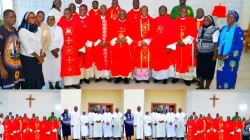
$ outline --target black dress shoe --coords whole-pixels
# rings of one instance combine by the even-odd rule
[[[125,84],[129,84],[129,79],[128,78],[124,78],[123,80]]]
[[[173,84],[177,83],[179,80],[178,78],[173,78],[172,81]]]
[[[156,79],[155,78],[153,82],[156,83],[158,83],[160,81]]]
[[[69,86],[64,86],[65,89],[69,89],[71,87]]]
[[[85,83],[88,84],[90,84],[90,80],[89,79],[85,79]]]
[[[136,83],[140,83],[140,81],[138,80],[136,80]]]
[[[151,82],[148,80],[144,80],[145,83],[149,84]]]
[[[77,85],[73,85],[70,87],[77,89],[81,89],[81,86]]]
[[[99,79],[95,79],[95,83],[97,83],[101,81],[100,77]]]
[[[163,84],[167,84],[168,83],[168,79],[164,79],[163,82]]]
[[[80,84],[81,84],[86,80],[82,79],[80,80]]]
[[[108,82],[112,82],[112,80],[110,79],[104,79]]]
[[[114,82],[115,84],[119,84],[121,80],[120,76],[119,78],[118,76],[117,78],[115,78]]]
[[[187,85],[185,86],[191,86],[191,81],[187,81],[185,79],[184,83]]]
[[[63,89],[59,86],[55,86],[55,89]]]

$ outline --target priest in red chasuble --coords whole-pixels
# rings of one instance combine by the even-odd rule
[[[93,31],[95,33],[97,33],[97,35],[94,35],[97,37],[95,42],[94,45],[94,60],[96,69],[95,70],[95,82],[99,82],[100,80],[104,78],[105,79],[109,82],[111,82],[110,76],[111,62],[111,52],[110,48],[111,34],[112,34],[111,29],[112,28],[111,26],[112,22],[110,18],[107,16],[106,15],[107,9],[106,5],[101,5],[100,9],[101,13],[101,15],[96,22]]]
[[[40,124],[40,136],[41,140],[49,139],[50,131],[49,126],[50,128],[49,122],[48,122],[46,117],[44,115],[43,119]]]
[[[117,19],[114,23],[112,27],[113,27],[112,34],[115,34],[111,37],[113,38],[111,41],[111,50],[112,54],[111,61],[111,71],[112,77],[114,77],[116,78],[114,82],[116,84],[118,84],[122,79],[125,84],[129,84],[129,79],[127,78],[131,78],[133,69],[132,58],[130,51],[130,46],[133,41],[130,37],[129,34],[129,24],[127,20],[126,19],[126,11],[124,10],[120,10],[119,15],[119,19]]]
[[[73,17],[70,9],[66,8],[64,11],[64,15],[57,24],[62,28],[64,37],[64,43],[62,49],[62,55],[61,72],[61,76],[64,80],[64,84],[66,89],[71,87],[73,88],[80,89],[81,87],[79,86],[81,75],[80,67],[80,63],[82,58],[81,56],[85,51],[85,49],[83,41],[81,37],[82,29],[82,25],[78,17],[78,19],[77,19]]]
[[[154,19],[155,27],[154,36],[151,43],[152,48],[151,51],[152,57],[154,58],[152,64],[152,77],[154,78],[154,82],[156,83],[162,80],[163,84],[167,84],[168,81],[167,81],[169,77],[174,77],[174,68],[171,64],[172,55],[171,54],[166,52],[166,47],[171,44],[174,43],[174,38],[172,34],[173,32],[172,28],[174,27],[173,21],[167,13],[167,7],[162,5],[159,9],[159,15],[158,17]]]
[[[36,117],[36,118],[33,124],[33,130],[34,128],[33,135],[33,139],[36,140],[42,140],[41,137],[41,122],[39,121],[39,117]]]
[[[111,6],[112,5],[109,9],[108,7],[107,14],[106,16],[112,20],[110,21],[114,21],[118,19],[119,19],[119,13],[121,9],[119,5],[119,4],[118,0],[112,0]]]
[[[100,15],[99,2],[95,0],[92,2],[92,8],[89,12],[89,14],[88,12],[89,16],[94,20],[95,23],[96,19],[98,19],[99,18],[101,14]]]
[[[217,133],[218,130],[217,129],[216,122],[215,124],[214,119],[210,119],[210,122],[207,122],[206,125],[206,136],[207,140],[215,140],[218,132]]]
[[[57,140],[58,131],[59,125],[58,127],[58,123],[55,119],[54,117],[51,122],[48,123],[50,123],[50,127],[49,127],[51,132],[50,133],[49,139],[47,140]]]
[[[227,119],[224,124],[224,139],[222,140],[233,140],[233,136],[234,132],[233,127],[233,123],[229,115],[227,118]]]
[[[193,121],[193,116],[189,116],[191,117],[188,119],[186,126],[187,124],[187,140],[193,140],[197,138],[197,127],[194,120]]]
[[[151,75],[151,67],[152,69],[151,62],[151,53],[150,49],[152,37],[153,37],[154,29],[154,20],[149,16],[148,11],[148,7],[146,6],[142,6],[141,11],[142,14],[141,15],[136,21],[134,25],[129,25],[132,26],[131,33],[131,37],[137,45],[132,45],[131,49],[134,51],[133,54],[133,61],[135,69],[134,70],[134,76],[136,79],[136,83],[140,83],[140,81],[144,81],[145,83],[149,83],[149,79]]]
[[[6,116],[3,121],[2,124],[4,128],[3,139],[4,140],[10,140],[11,138],[12,129],[10,121],[7,116]]]
[[[88,9],[87,5],[81,5],[79,11],[80,17],[80,21],[82,25],[83,29],[82,34],[82,39],[84,42],[85,48],[85,52],[82,57],[83,57],[81,63],[81,83],[84,82],[87,84],[91,83],[90,82],[89,78],[94,78],[94,71],[93,67],[94,55],[94,49],[93,44],[95,37],[94,39],[95,34],[93,32],[93,19],[89,16],[87,15]]]
[[[193,44],[197,36],[197,31],[196,24],[195,20],[187,16],[187,11],[186,7],[182,7],[184,8],[181,8],[181,16],[175,20],[175,24],[179,31],[173,36],[178,36],[178,41],[175,43],[168,46],[168,48],[174,50],[173,52],[173,56],[175,65],[175,70],[176,74],[174,80],[173,78],[172,83],[176,83],[180,80],[178,79],[183,79],[185,84],[188,86],[192,85],[191,84],[192,79],[193,80],[195,75],[194,64],[194,58],[193,54],[194,50]]]
[[[233,140],[241,140],[242,138],[242,132],[243,126],[241,121],[240,121],[237,117],[235,122],[233,122],[233,132],[234,130]]]
[[[126,20],[129,22],[130,22],[131,25],[135,24],[136,21],[139,17],[140,19],[141,14],[140,7],[140,1],[138,0],[133,0],[133,7],[127,14]]]
[[[17,136],[18,125],[15,120],[14,116],[11,116],[10,121],[11,135],[10,133],[11,137],[12,140],[16,140],[18,135]]]
[[[33,132],[34,130],[29,118],[27,118],[26,122],[24,122],[22,126],[23,126],[22,129],[22,140],[29,140],[33,139]]]
[[[217,128],[218,131],[217,136],[216,136],[218,140],[225,140],[224,136],[225,130],[225,126],[226,128],[225,123],[223,120],[223,117],[221,116],[218,121],[215,121],[216,124],[218,129]]]
[[[72,9],[71,10],[72,15],[74,19],[79,19],[79,15],[76,10],[76,5],[74,3],[70,3],[68,8]],[[79,11],[78,10],[78,12],[79,12]]]

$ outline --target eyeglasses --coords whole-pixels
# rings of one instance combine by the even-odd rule
[[[35,19],[37,17],[28,17],[28,19]]]

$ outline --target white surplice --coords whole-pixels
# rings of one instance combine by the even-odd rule
[[[103,135],[102,125],[103,121],[103,115],[101,114],[95,114],[93,118],[95,119],[93,119],[94,123],[94,133],[93,131],[94,138],[102,137]],[[97,121],[102,121],[99,123],[97,123]]]
[[[0,134],[2,134],[2,138],[0,138],[0,140],[3,140],[4,128],[5,127],[1,124],[2,122],[0,124]]]
[[[79,112],[77,112],[73,111],[71,114],[71,123],[70,121],[71,126],[73,125],[73,127],[72,127],[71,128],[72,134],[72,138],[75,139],[80,139],[80,116]]]
[[[94,124],[94,121],[93,121],[95,114],[94,112],[90,112],[88,113],[89,127],[89,138],[93,138],[93,132],[94,132],[93,128],[94,128],[92,124]]]
[[[80,119],[81,125],[81,136],[85,137],[89,135],[88,130],[89,123],[88,116],[86,115],[81,115]]]
[[[49,26],[50,31],[52,39],[51,45],[49,47],[49,51],[47,55],[47,62],[49,67],[48,74],[46,74],[49,82],[53,82],[60,81],[61,79],[60,73],[61,69],[61,49],[63,45],[64,41],[62,28],[58,26],[53,26],[51,27]],[[58,53],[58,58],[56,58],[52,55],[51,51],[58,48],[60,51]]]
[[[156,129],[156,137],[158,138],[162,138],[166,136],[165,125],[166,119],[166,115],[163,113],[159,113],[156,117],[157,124]],[[160,121],[163,121],[161,124]]]
[[[148,124],[151,123],[152,125],[152,119],[150,115],[144,115],[143,120],[144,124],[143,129],[144,127],[143,132],[144,130],[144,136],[148,137],[151,136],[152,136],[152,130],[151,125]]]
[[[182,112],[181,113],[177,112],[179,113],[176,113],[176,126],[177,124],[176,133],[176,137],[179,138],[184,137],[185,129],[186,115],[186,114]]]
[[[167,137],[175,137],[176,136],[175,125],[175,115],[172,111],[171,114],[169,111],[166,115],[166,119],[167,123],[166,121],[166,127]],[[170,124],[171,122],[172,124],[173,125]]]
[[[152,123],[152,138],[156,138],[156,127],[158,127],[154,124],[157,124],[157,117],[158,113],[157,112],[153,112],[151,113]]]
[[[118,112],[119,113],[114,112],[112,116],[112,125],[114,126],[113,129],[113,136],[114,138],[118,138],[121,137],[121,133],[123,128],[122,129],[123,120],[122,116],[123,117],[122,113]]]
[[[136,113],[135,111],[134,118],[134,125],[136,126],[135,129],[135,135],[136,139],[143,139],[143,114],[142,113],[137,111]]]
[[[103,130],[105,139],[107,137],[112,137],[113,136],[112,131],[112,123],[111,125],[112,119],[112,114],[109,112],[105,112],[103,115]]]

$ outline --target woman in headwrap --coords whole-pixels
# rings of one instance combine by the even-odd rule
[[[218,57],[219,60],[217,66],[217,89],[235,89],[238,67],[239,67],[239,63],[243,48],[243,36],[244,34],[242,30],[237,24],[237,23],[239,19],[239,15],[236,11],[232,10],[230,10],[227,15],[227,20],[228,24],[222,28],[221,33],[219,38]]]
[[[18,33],[20,40],[21,44],[20,49],[20,53],[21,53],[20,57],[23,68],[25,80],[24,84],[22,85],[22,89],[42,89],[42,88],[45,84],[43,75],[42,70],[42,64],[44,60],[44,58],[42,54],[41,35],[40,31],[35,23],[36,23],[36,17],[34,13],[32,12],[27,12],[24,16],[24,17],[18,29]]]
[[[63,11],[61,11],[61,4],[62,4],[61,0],[53,0],[53,4],[51,9],[50,9],[48,13],[55,16],[56,25],[58,23],[60,19],[63,15]]]
[[[197,59],[197,77],[198,77],[200,81],[199,86],[197,89],[209,89],[211,83],[214,76],[215,67],[217,58],[217,46],[218,38],[220,33],[217,27],[216,27],[212,16],[208,15],[209,16],[205,16],[204,20],[204,24],[198,31],[197,46],[198,48],[196,53]],[[204,84],[205,80],[206,82],[205,87]]]

